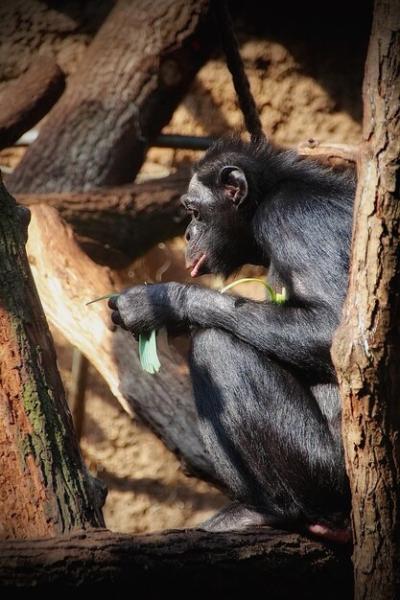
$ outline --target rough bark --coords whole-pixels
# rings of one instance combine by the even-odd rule
[[[143,161],[145,150],[152,139],[168,121],[195,74],[206,58],[211,36],[207,16],[208,0],[165,0],[155,3],[150,0],[119,0],[99,31],[87,52],[78,72],[70,80],[65,94],[49,116],[41,131],[39,138],[30,148],[8,182],[13,192],[42,192],[87,190],[98,186],[120,184],[133,181]]]
[[[28,206],[42,204],[56,208],[64,220],[72,226],[76,234],[85,240],[82,245],[89,255],[96,260],[110,265],[110,248],[119,254],[113,260],[119,260],[119,265],[126,263],[143,254],[156,244],[183,232],[187,222],[187,216],[180,202],[180,197],[186,189],[189,178],[189,174],[185,169],[176,174],[157,180],[117,188],[96,190],[89,192],[58,194],[17,195],[17,201]],[[101,246],[93,255],[93,245],[89,246],[88,239],[98,242]]]
[[[71,419],[57,367],[53,344],[30,271],[25,250],[26,230],[30,213],[24,208],[18,208],[1,183],[0,192],[0,441],[0,537],[22,538],[57,535],[75,528],[103,525],[103,520],[91,479],[86,473],[75,438]]]
[[[357,190],[353,235],[352,265],[349,288],[342,323],[335,337],[333,356],[337,370],[343,399],[343,434],[353,501],[353,514],[355,585],[357,599],[386,600],[400,598],[400,417],[399,402],[400,380],[399,358],[400,352],[400,255],[399,250],[400,216],[399,210],[400,192],[400,1],[377,0],[366,66],[363,92],[364,106],[363,142],[359,167],[359,184]]]
[[[256,593],[271,600],[292,598],[313,599],[352,599],[352,573],[350,557],[345,551],[338,551],[297,535],[265,529],[223,534],[213,534],[197,531],[172,531],[132,537],[107,531],[88,532],[58,539],[23,542],[9,542],[0,544],[0,588],[4,590],[17,586],[24,589],[56,590],[62,587],[78,587],[87,591],[120,591],[128,585],[135,589],[145,589],[147,597],[153,593],[164,595],[173,591],[173,595],[184,593],[186,597],[208,592],[213,599],[216,593],[233,594],[244,592],[251,597]]]
[[[33,58],[44,55],[53,57],[67,75],[75,72],[88,46],[115,3],[115,0],[87,0],[78,3],[74,0],[62,0],[62,4],[40,0],[13,0],[0,2],[0,38],[1,42],[0,65],[0,88],[7,82],[17,78],[25,72],[31,63]]]
[[[62,94],[65,87],[65,75],[52,58],[40,57],[35,60],[27,72],[5,87],[0,95],[0,149],[12,145],[25,132],[31,128],[46,115]]]
[[[33,206],[27,249],[33,275],[48,319],[59,329],[72,345],[78,348],[99,371],[122,406],[130,413],[139,415],[174,453],[182,457],[191,472],[211,481],[215,478],[205,451],[200,441],[187,367],[177,352],[160,350],[161,371],[156,375],[149,375],[142,370],[138,358],[137,343],[129,333],[121,330],[111,331],[110,313],[105,300],[86,306],[88,301],[113,291],[115,287],[110,270],[95,264],[82,251],[74,239],[71,228],[61,221],[56,210],[45,206]]]
[[[353,163],[358,160],[359,152],[359,147],[346,144],[332,143],[321,143],[313,138],[305,142],[298,144],[297,149],[298,153],[303,156],[308,156],[319,160],[334,161],[338,159],[346,163]]]

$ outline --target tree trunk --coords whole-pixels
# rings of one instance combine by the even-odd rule
[[[30,148],[8,181],[10,189],[15,192],[43,192],[87,190],[102,185],[114,185],[133,181],[143,161],[145,151],[152,139],[169,120],[173,112],[208,53],[210,26],[207,14],[208,0],[162,0],[156,3],[150,0],[119,0],[94,39],[84,58],[77,74],[71,77],[66,92],[43,125],[39,138]]]
[[[56,365],[56,358],[51,338],[30,271],[24,247],[29,216],[27,209],[18,207],[1,183],[0,193],[0,426],[0,536],[17,538],[53,536],[77,528],[103,525],[102,515],[92,482],[85,470],[74,434],[71,418],[66,403],[63,388]]]
[[[246,593],[248,597],[265,597],[270,600],[294,598],[323,600],[352,600],[352,574],[351,561],[347,552],[330,548],[296,534],[278,532],[265,528],[243,532],[211,534],[199,531],[171,531],[146,535],[131,536],[103,531],[88,532],[53,540],[0,543],[0,589],[6,590],[14,587],[46,591],[72,587],[87,591],[105,591],[120,592],[126,588],[146,590],[146,597],[166,597],[172,592],[174,597],[188,597],[206,593],[213,599],[218,592],[221,598],[236,597],[239,591]]]
[[[179,198],[186,190],[190,174],[186,169],[165,178],[117,188],[94,190],[90,192],[17,195],[17,201],[27,206],[42,204],[56,208],[60,214],[73,228],[78,237],[83,239],[82,246],[94,260],[110,266],[123,265],[142,255],[159,242],[182,233],[187,223],[187,216]]]
[[[119,328],[112,327],[106,301],[85,305],[88,301],[113,291],[115,286],[110,270],[95,264],[86,256],[75,241],[70,227],[61,221],[56,210],[46,206],[33,206],[27,251],[33,274],[47,317],[65,337],[85,355],[105,379],[113,393],[129,414],[138,414],[177,456],[183,459],[186,466],[192,473],[212,482],[215,478],[207,454],[200,440],[196,415],[187,368],[179,354],[171,346],[170,351],[160,349],[161,371],[155,375],[150,375],[141,369],[138,357],[138,346],[132,335]]]
[[[0,95],[0,149],[10,146],[18,140],[21,135],[35,125],[39,120],[43,118],[57,101],[65,89],[65,77],[63,72],[51,58],[41,57],[34,61],[28,71],[6,86]]]
[[[364,80],[364,124],[353,232],[352,264],[349,288],[342,323],[335,337],[333,352],[343,399],[343,431],[348,473],[352,491],[353,514],[355,585],[357,599],[392,600],[400,597],[400,413],[399,407],[400,377],[399,361],[400,349],[400,260],[399,245],[400,223],[399,203],[400,197],[400,0],[377,0]]]

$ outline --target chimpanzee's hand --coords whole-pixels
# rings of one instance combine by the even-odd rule
[[[111,318],[114,323],[132,332],[135,336],[148,333],[153,329],[157,330],[165,326],[174,326],[185,320],[185,292],[186,286],[178,283],[168,283],[164,284],[138,285],[123,291],[119,296],[111,298],[108,303],[113,312]]]

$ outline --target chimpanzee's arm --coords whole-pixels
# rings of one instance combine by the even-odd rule
[[[247,343],[266,353],[286,362],[293,363],[301,367],[312,366],[326,367],[330,360],[330,349],[333,332],[337,324],[329,307],[318,304],[276,304],[269,302],[258,302],[233,296],[223,295],[217,292],[200,288],[195,286],[187,290],[187,309],[190,321],[202,327],[218,327],[226,330]]]
[[[112,316],[114,321],[137,334],[179,323],[206,328],[221,328],[269,355],[298,366],[316,368],[325,372],[330,370],[330,348],[333,332],[337,324],[337,320],[331,308],[321,303],[296,304],[289,302],[282,305],[258,302],[237,297],[193,285],[174,283],[167,283],[144,286],[136,286],[121,294],[118,299],[110,301],[110,305],[115,311]]]

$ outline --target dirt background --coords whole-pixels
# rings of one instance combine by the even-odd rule
[[[273,12],[268,12],[262,3],[247,0],[245,10],[242,3],[232,3],[243,58],[265,129],[278,144],[289,145],[312,138],[324,141],[357,143],[361,133],[361,81],[370,24],[371,5],[367,1],[358,10],[339,1],[328,7],[305,1],[299,6],[284,2]],[[169,528],[190,527],[202,521],[227,501],[221,494],[205,483],[185,476],[174,456],[137,420],[126,415],[102,380],[92,368],[86,394],[85,417],[81,447],[89,469],[105,482],[109,491],[104,511],[107,526],[113,531],[139,532]],[[76,71],[88,44],[113,4],[110,0],[78,2],[16,0],[0,4],[0,88],[25,71],[36,54],[51,54],[68,75]],[[184,134],[207,135],[223,135],[242,127],[242,117],[237,105],[229,73],[217,53],[199,73],[183,102],[164,131]],[[148,269],[148,281],[179,279],[183,277],[181,249],[180,240],[161,246],[124,272],[125,279],[133,278],[138,269]],[[199,155],[192,152],[151,148],[140,177],[162,176],[173,171],[181,161],[192,160]],[[72,348],[54,331],[60,369],[68,392],[71,380]],[[0,166],[8,170],[14,168],[24,151],[23,147],[3,150],[0,154]]]

